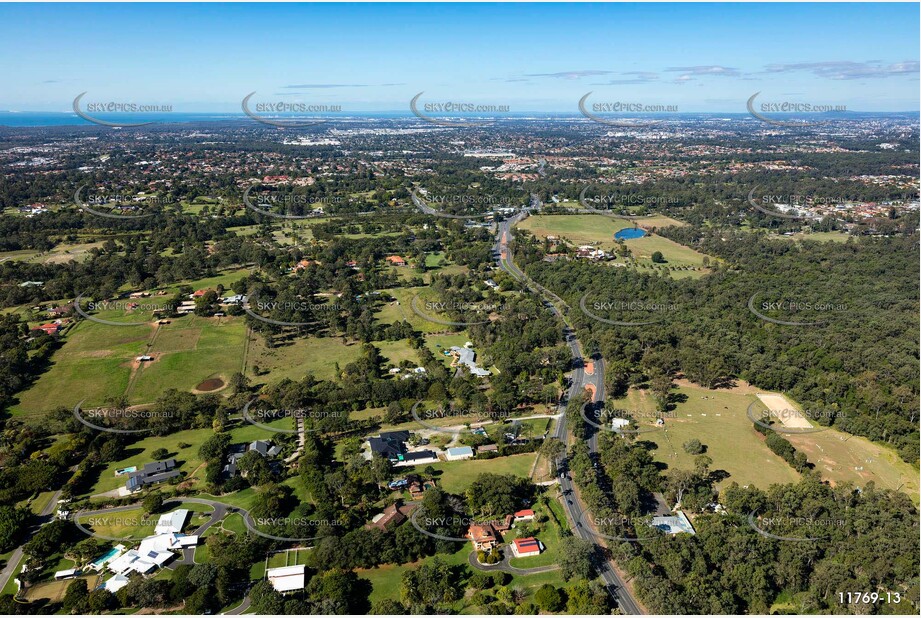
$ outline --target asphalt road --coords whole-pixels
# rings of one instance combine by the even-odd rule
[[[498,225],[495,251],[501,268],[539,294],[548,295],[554,302],[544,300],[544,306],[561,318],[567,325],[564,329],[564,336],[573,356],[573,365],[570,388],[564,400],[559,403],[563,413],[569,400],[585,390],[587,384],[595,386],[595,402],[604,401],[604,360],[600,357],[593,358],[594,370],[592,375],[586,374],[584,367],[585,362],[582,347],[559,307],[566,305],[559,297],[528,278],[514,263],[508,244],[512,237],[512,227],[527,216],[531,209],[540,205],[538,197],[532,194],[531,207]],[[643,614],[642,610],[630,594],[624,583],[615,571],[609,560],[597,562],[596,568],[622,612],[626,614]],[[585,508],[573,488],[573,484],[567,471],[560,480],[560,486],[563,493],[563,505],[573,522],[581,522]],[[587,529],[585,522],[580,527],[577,523],[574,529],[576,535],[598,546],[598,538]],[[555,436],[565,442],[567,421],[564,413],[557,425]],[[588,442],[591,453],[597,453],[597,433],[593,432]],[[561,458],[558,462],[558,469],[565,469],[565,461]]]
[[[56,511],[62,490],[58,489],[50,498],[47,504],[38,515],[38,523],[30,529],[25,536],[26,539],[31,539],[38,528],[53,520],[52,514]],[[4,567],[0,573],[0,590],[4,589],[9,581],[13,576],[18,565],[24,554],[22,545],[15,549],[9,557]],[[75,468],[70,469],[72,472]]]

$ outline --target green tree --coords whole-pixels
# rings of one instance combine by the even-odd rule
[[[31,516],[28,510],[8,505],[0,505],[0,551],[6,552],[15,547],[24,530],[26,524]]]
[[[78,614],[87,613],[89,593],[86,580],[82,579],[76,579],[69,583],[65,592],[62,603],[63,610],[71,614]]]
[[[575,577],[590,578],[593,572],[592,565],[592,560],[593,544],[583,539],[577,538],[573,538],[560,545],[558,563],[560,565],[563,578],[567,581]]]
[[[550,584],[545,584],[536,591],[534,598],[538,606],[543,610],[549,612],[558,612],[563,608],[564,602],[563,596],[559,589]]]

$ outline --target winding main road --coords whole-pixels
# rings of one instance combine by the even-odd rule
[[[540,207],[540,200],[536,194],[532,194],[530,206],[514,216],[498,224],[495,251],[501,268],[526,285],[533,291],[545,297],[544,305],[564,322],[564,337],[573,357],[573,367],[569,392],[560,403],[560,411],[564,412],[568,401],[586,390],[588,385],[594,385],[594,402],[604,401],[604,360],[599,356],[593,357],[594,369],[591,375],[586,373],[582,346],[568,322],[562,308],[568,306],[561,298],[529,278],[514,262],[509,243],[512,237],[512,227],[529,215],[531,210]],[[565,469],[565,460],[562,456],[557,463],[558,470],[564,470],[560,479],[560,484],[563,495],[563,505],[574,525],[574,531],[577,536],[598,546],[598,538],[581,523],[586,509],[580,498],[574,490],[574,486]],[[597,560],[596,567],[608,590],[624,614],[643,614],[642,609],[633,597],[609,560]],[[566,442],[567,433],[566,428],[567,420],[564,413],[557,426],[554,436]],[[591,454],[597,452],[597,433],[594,432],[588,442]]]

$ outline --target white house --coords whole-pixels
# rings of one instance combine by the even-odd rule
[[[116,574],[103,584],[103,588],[114,594],[123,587],[127,586],[130,580],[127,576],[120,574]]]
[[[158,522],[154,530],[155,534],[181,533],[184,526],[189,515],[189,509],[178,509],[169,513],[162,514],[159,518]]]

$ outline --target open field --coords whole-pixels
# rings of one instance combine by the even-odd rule
[[[101,406],[109,398],[119,397],[125,392],[130,378],[132,360],[146,349],[146,344],[154,330],[151,326],[114,327],[83,320],[74,326],[65,337],[63,347],[53,355],[50,368],[29,388],[18,395],[18,401],[10,410],[15,415],[39,415],[65,403],[71,406],[85,399],[84,406]]]
[[[601,215],[536,215],[527,218],[519,224],[520,229],[529,231],[539,237],[553,235],[577,245],[592,244],[609,251],[617,247],[618,242],[614,240],[614,234],[622,229],[634,227],[631,222],[612,218]],[[651,257],[654,252],[658,251],[662,253],[667,263],[661,266],[690,266],[702,268],[704,255],[694,250],[652,233],[648,233],[643,238],[625,240],[625,245],[629,248],[641,266],[652,266]],[[637,222],[639,227],[665,226],[680,223],[667,217],[651,217]],[[696,271],[676,271],[673,276],[687,276]],[[697,271],[699,275],[706,271]]]
[[[910,496],[915,504],[919,505],[919,479],[918,468],[902,460],[893,450],[858,436],[854,436],[832,429],[797,435],[791,434],[783,435],[798,449],[805,453],[809,462],[814,464],[816,471],[833,484],[851,482],[858,487],[862,487],[869,481],[874,481],[877,487],[902,491]]]
[[[149,323],[133,326],[113,326],[84,320],[74,326],[65,337],[63,347],[53,355],[50,369],[42,374],[33,386],[19,394],[19,401],[12,409],[13,414],[32,415],[40,414],[62,404],[61,393],[67,393],[67,406],[83,401],[85,407],[105,405],[107,399],[125,395],[131,405],[153,402],[168,387],[190,391],[203,380],[210,377],[220,377],[226,381],[232,373],[240,370],[245,328],[243,318],[204,318],[189,315],[171,320],[170,324],[159,326]],[[100,313],[101,318],[138,322],[146,320],[148,316],[115,316],[114,311]],[[142,354],[153,355],[155,360],[147,363],[136,363],[133,359]]]
[[[659,448],[653,452],[655,459],[671,466],[693,468],[693,456],[683,452],[682,443],[695,437],[708,447],[706,454],[714,460],[711,469],[729,471],[730,477],[720,483],[718,488],[735,481],[742,485],[752,484],[764,489],[772,483],[796,482],[798,475],[789,465],[767,449],[760,434],[754,430],[745,410],[753,402],[758,401],[757,390],[747,385],[738,386],[731,392],[725,390],[711,391],[681,381],[677,392],[688,397],[686,402],[677,404],[674,417],[666,420],[665,429],[640,434],[637,439],[655,442]],[[833,483],[851,482],[860,488],[872,479],[879,487],[904,491],[915,503],[919,504],[919,481],[917,468],[901,460],[893,450],[860,437],[847,434],[834,429],[816,432],[781,434],[803,453],[823,478]],[[622,407],[652,412],[652,399],[640,391],[632,389]],[[782,409],[798,409],[796,403],[776,394],[770,400]],[[787,414],[791,423],[796,421],[795,415]]]
[[[379,348],[382,356],[388,359],[394,366],[398,366],[403,360],[407,361],[418,366],[419,360],[417,352],[409,346],[407,340],[400,340],[398,341],[376,341],[372,344]]]
[[[86,260],[89,256],[89,252],[94,248],[101,248],[105,241],[94,241],[82,243],[60,243],[50,250],[42,253],[36,250],[20,250],[4,252],[0,252],[0,262],[8,260],[23,261],[38,264],[63,264],[73,260],[79,262]]]
[[[442,462],[431,464],[435,470],[442,473],[436,477],[439,487],[450,493],[462,493],[481,473],[508,474],[528,478],[537,453],[525,453],[521,454],[490,459],[479,459],[449,462]]]
[[[241,317],[205,318],[194,316],[187,316],[161,328],[161,332],[147,352],[156,358],[153,362],[141,364],[128,395],[130,403],[139,403],[153,401],[168,388],[190,391],[207,378],[218,377],[227,383],[233,373],[240,371],[245,331],[245,322]],[[184,327],[182,333],[174,333],[178,326]],[[190,320],[184,324],[178,323]]]
[[[601,243],[603,247],[610,249],[615,246],[613,235],[621,229],[633,227],[630,222],[600,215],[580,215],[533,215],[528,217],[517,226],[521,229],[529,231],[537,236],[544,237],[551,235],[563,238],[576,244]]]
[[[706,454],[713,459],[711,470],[725,470],[730,476],[716,485],[721,488],[733,482],[743,485],[755,485],[765,490],[770,484],[796,482],[799,477],[798,473],[783,460],[768,449],[761,434],[755,431],[746,413],[748,406],[756,399],[754,395],[711,390],[697,387],[680,386],[672,392],[687,397],[686,401],[677,405],[672,418],[666,418],[664,429],[654,430],[639,434],[637,439],[653,442],[659,447],[651,453],[655,459],[672,467],[692,469],[694,456],[685,452],[682,445],[691,438],[698,438],[707,448]],[[652,404],[651,396],[643,397],[643,393],[633,390],[631,404],[621,404],[624,408],[639,409]],[[650,422],[642,425],[646,429],[654,429]]]
[[[289,344],[274,348],[267,348],[263,336],[254,334],[251,338],[247,361],[247,375],[261,383],[272,383],[287,378],[300,381],[309,372],[319,379],[332,379],[335,375],[335,365],[342,367],[355,360],[361,355],[361,346],[356,343],[345,344],[339,337],[311,337],[304,339],[296,339]],[[253,377],[253,367],[269,373]]]
[[[417,314],[412,308],[411,302],[414,297],[418,296],[417,306],[421,312],[433,318],[448,321],[448,317],[426,309],[425,305],[427,301],[440,301],[428,287],[409,287],[385,290],[397,300],[381,305],[375,316],[378,323],[389,324],[405,320],[416,330],[420,331],[424,334],[431,333],[438,333],[451,330],[453,327],[428,320]]]

